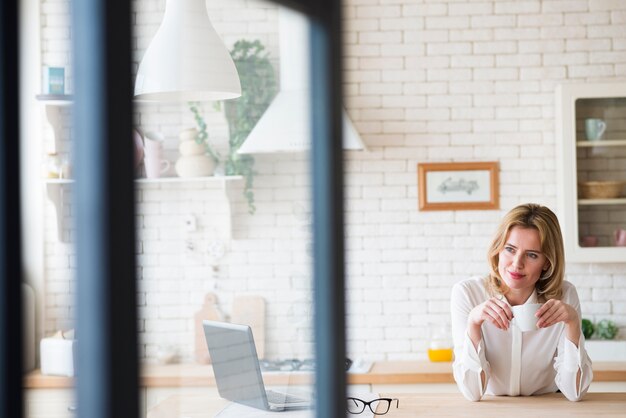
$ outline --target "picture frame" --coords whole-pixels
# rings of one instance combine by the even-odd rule
[[[418,163],[418,188],[419,210],[423,211],[440,210],[494,210],[499,209],[499,167],[498,162],[447,162],[443,163]]]

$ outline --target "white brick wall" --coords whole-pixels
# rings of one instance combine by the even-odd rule
[[[534,201],[556,208],[556,163],[554,129],[554,87],[563,81],[626,81],[626,2],[616,0],[538,1],[421,1],[348,0],[344,6],[347,110],[371,151],[346,153],[346,205],[348,330],[349,356],[376,359],[424,359],[427,346],[428,324],[447,320],[450,287],[459,280],[486,272],[485,250],[500,215],[519,202]],[[224,196],[202,183],[143,185],[138,189],[138,277],[142,355],[153,359],[159,346],[174,345],[188,361],[193,348],[193,316],[208,290],[218,293],[221,310],[228,315],[233,297],[241,293],[260,294],[267,300],[267,357],[303,357],[311,354],[309,196],[310,181],[305,156],[257,156],[255,186],[257,213],[249,216],[245,202],[234,192],[232,241],[224,238]],[[416,164],[423,161],[457,161],[462,160],[499,160],[501,164],[501,211],[417,212]],[[626,333],[626,264],[567,264],[569,279],[577,285],[585,317],[614,319]],[[75,258],[72,227],[65,232],[71,243],[57,242],[52,211],[46,212],[46,332],[73,326]],[[278,68],[277,8],[268,2],[208,0],[209,13],[216,28],[229,46],[242,37],[262,40]],[[65,66],[71,76],[67,0],[42,0],[42,63]],[[136,110],[137,125],[166,134],[169,159],[176,159],[177,133],[194,122],[186,106],[144,105]],[[164,0],[134,0],[136,65],[158,26],[164,9]],[[219,149],[225,149],[227,130],[222,114],[204,104],[211,137]],[[227,250],[214,273],[207,252],[208,245],[218,239]],[[197,216],[199,231],[186,233],[181,224],[188,213]],[[71,222],[71,207],[62,214]],[[196,250],[185,250],[189,240]]]

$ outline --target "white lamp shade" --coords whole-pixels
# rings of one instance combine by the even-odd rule
[[[175,102],[198,101],[212,101],[236,98],[241,96],[240,80],[234,63],[225,45],[212,26],[207,13],[205,0],[167,0],[163,22],[147,49],[138,69],[135,86],[135,99],[141,101]]]

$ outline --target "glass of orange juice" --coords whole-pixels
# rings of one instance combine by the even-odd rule
[[[437,362],[447,362],[452,361],[453,355],[453,347],[450,328],[446,322],[445,324],[430,324],[429,331],[429,340],[428,357],[430,361]]]

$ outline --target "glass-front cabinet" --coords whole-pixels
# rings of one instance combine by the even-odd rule
[[[571,262],[626,262],[626,82],[608,83],[569,84],[558,86],[556,94],[556,132],[559,187],[559,214],[562,225],[567,259]]]

